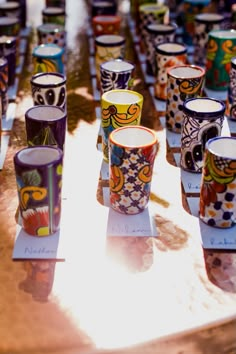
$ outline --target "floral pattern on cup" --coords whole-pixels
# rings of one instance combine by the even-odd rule
[[[236,147],[236,138],[223,136],[225,137],[219,137],[208,140],[206,147],[200,193],[200,206],[199,215],[201,220],[210,226],[222,228],[228,228],[234,226],[236,222],[236,159],[235,155]]]
[[[181,153],[180,164],[181,168],[190,172],[201,173],[203,164],[203,160],[206,142],[211,138],[221,135],[224,120],[225,106],[224,102],[216,99],[205,97],[196,97],[198,98],[187,99],[183,104],[183,123],[181,133]]]
[[[198,66],[186,64],[187,65],[179,65],[172,67],[167,70],[168,81],[167,82],[167,87],[166,116],[166,126],[168,130],[178,133],[182,133],[181,132],[183,121],[183,104],[186,99],[201,96],[202,89],[205,76],[205,70]],[[182,69],[184,70],[182,73]]]
[[[109,165],[110,177],[109,181],[110,191],[110,201],[112,209],[124,214],[137,214],[143,211],[146,207],[149,200],[153,167],[158,147],[156,138],[153,132],[147,128],[134,126],[135,127],[124,127],[116,130],[110,135],[109,142]],[[127,129],[129,134],[137,137],[138,133],[138,130],[146,131],[150,136],[147,140],[148,144],[142,146],[122,145],[122,139],[118,139],[118,144],[116,135],[123,129]]]

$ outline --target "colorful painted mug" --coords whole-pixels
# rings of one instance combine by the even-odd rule
[[[48,146],[36,146],[22,149],[14,155],[14,163],[19,203],[19,208],[22,221],[22,227],[28,235],[37,236],[47,236],[52,235],[60,229],[61,207],[62,177],[63,154],[61,150],[57,148]]]
[[[51,72],[47,72],[43,73],[39,73],[32,76],[30,81],[31,85],[32,96],[34,105],[53,105],[61,107],[64,110],[66,110],[66,78],[63,74]]]
[[[206,149],[204,159],[204,164],[201,183],[200,195],[199,218],[205,223],[210,226],[222,228],[228,228],[236,225],[236,137],[231,137],[221,136],[209,140],[206,144]]]
[[[64,62],[64,48],[62,48],[55,44],[51,44],[47,43],[49,44],[43,44],[39,45],[34,48],[32,53],[33,61],[33,74],[39,73],[42,72],[58,72],[64,74],[65,69]]]
[[[226,116],[235,121],[236,121],[236,56],[231,59],[231,66],[229,75],[230,79],[230,81],[227,94],[226,103]]]
[[[139,93],[135,91],[122,89],[115,89],[117,90],[106,91],[101,97],[101,106],[102,120],[101,124],[102,130],[102,147],[104,159],[107,162],[109,158],[108,143],[109,136],[111,132],[119,127],[130,125],[140,125],[142,112],[143,102],[143,96]]]
[[[101,64],[100,69],[100,74],[101,80],[100,84],[101,94],[108,91],[116,89],[129,89],[131,84],[133,71],[134,71],[134,66],[133,64],[121,59],[116,59],[114,60],[108,61]]]
[[[181,155],[180,164],[181,168],[190,172],[201,173],[203,164],[203,157],[204,155],[206,142],[211,138],[221,135],[224,120],[225,106],[224,102],[213,98],[205,97],[188,98],[183,104],[183,121],[181,133]]]
[[[211,89],[217,91],[225,91],[228,89],[230,80],[229,75],[231,64],[230,65],[231,60],[236,54],[236,30],[228,30],[218,30],[210,31],[208,37],[207,51],[206,70],[206,80],[205,84],[206,88]]]
[[[59,147],[63,151],[64,149],[66,132],[67,122],[67,115],[65,111],[61,108],[57,106],[43,105],[38,105],[30,108],[26,111],[25,116],[26,133],[28,146],[51,145],[49,146]]]
[[[202,67],[188,64],[184,65],[179,65],[171,67],[167,70],[167,90],[166,113],[166,125],[167,129],[176,133],[181,133],[183,122],[183,104],[186,99],[201,96],[205,75],[205,71]]]
[[[163,42],[155,46],[156,56],[156,71],[154,87],[154,94],[157,99],[166,100],[167,98],[167,72],[168,68],[172,67],[177,65],[186,64],[188,60],[187,55],[187,48],[185,44],[176,42]]]
[[[116,129],[112,131],[109,137],[109,173],[110,203],[112,209],[121,213],[131,215],[140,213],[147,207],[149,200],[154,163],[158,148],[157,139],[156,134],[152,130],[142,126],[127,126]]]

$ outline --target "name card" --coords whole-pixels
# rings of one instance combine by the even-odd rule
[[[157,230],[154,224],[154,220],[148,208],[139,214],[133,215],[127,215],[117,212],[110,208],[108,216],[107,231],[107,236],[118,236],[125,237],[123,236],[136,237],[148,237],[153,236],[153,237],[158,235]]]
[[[59,231],[52,235],[44,237],[36,237],[29,235],[24,231],[20,225],[17,225],[17,229],[15,243],[12,258],[15,259],[45,259],[63,260],[65,259],[59,246],[59,242],[62,236],[60,231]]]
[[[202,243],[203,248],[210,249],[219,249],[232,250],[236,250],[236,226],[229,228],[225,229],[217,228],[209,226],[203,222],[199,219],[199,229],[201,237]],[[187,199],[190,210],[193,216],[199,217],[199,198],[197,197],[195,198],[189,198]]]

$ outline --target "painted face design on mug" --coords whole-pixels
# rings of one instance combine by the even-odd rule
[[[32,91],[33,96],[35,104],[36,105],[53,105],[63,107],[65,106],[66,96],[65,87],[47,88],[46,89],[34,87]]]

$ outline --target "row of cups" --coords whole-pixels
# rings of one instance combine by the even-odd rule
[[[21,226],[28,235],[37,236],[45,236],[52,235],[59,231],[61,222],[62,194],[63,166],[67,125],[67,108],[65,54],[66,41],[65,20],[65,0],[46,0],[46,7],[42,12],[42,25],[38,26],[36,30],[39,41],[32,51],[32,76],[30,80],[33,104],[25,113],[25,124],[27,147],[20,150],[14,155],[14,163],[19,204]]]

